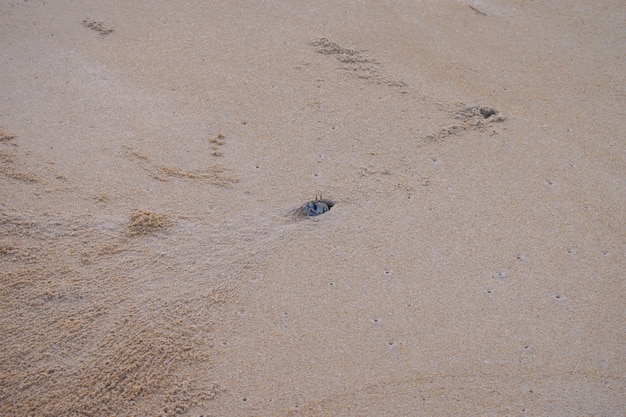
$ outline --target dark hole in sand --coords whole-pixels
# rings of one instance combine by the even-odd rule
[[[479,110],[482,117],[486,119],[493,115],[495,115],[498,113],[495,109],[488,107],[481,107]]]

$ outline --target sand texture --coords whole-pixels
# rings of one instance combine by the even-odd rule
[[[0,7],[0,413],[9,416],[624,416],[626,409],[626,11],[622,1],[429,0],[388,2],[324,1],[80,1],[5,0]],[[315,198],[335,203],[328,212],[310,218],[297,209]]]

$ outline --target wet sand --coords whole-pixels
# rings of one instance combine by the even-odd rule
[[[626,124],[626,14],[618,1],[543,2],[472,0],[419,1],[394,4],[341,2],[294,3],[231,1],[172,3],[158,0],[138,4],[114,1],[57,2],[7,1],[0,5],[0,102],[0,415],[328,416],[411,415],[620,416],[626,409],[625,352]],[[288,213],[319,194],[335,202],[331,210],[315,218],[295,218]]]

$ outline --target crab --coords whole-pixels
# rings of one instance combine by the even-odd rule
[[[315,200],[309,201],[292,211],[292,214],[298,217],[313,217],[324,213],[330,210],[336,203],[331,200],[323,199],[321,194],[315,196]]]

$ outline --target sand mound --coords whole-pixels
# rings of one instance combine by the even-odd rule
[[[163,214],[159,214],[144,210],[136,210],[131,216],[128,228],[131,235],[141,235],[154,233],[166,229],[171,226],[172,223],[168,216]]]

